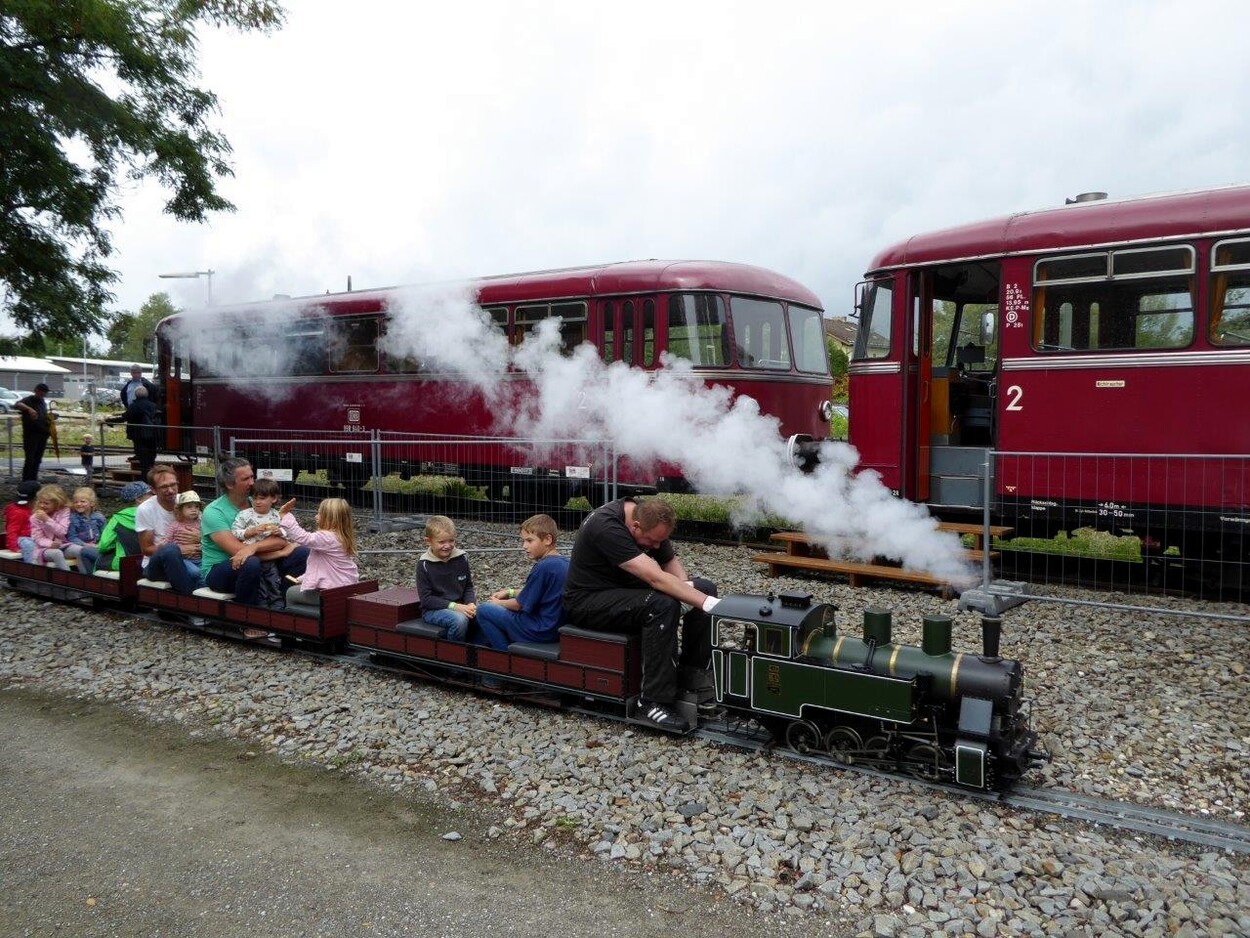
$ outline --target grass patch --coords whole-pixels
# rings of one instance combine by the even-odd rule
[[[1137,562],[1142,561],[1141,538],[1134,536],[1119,536],[1089,528],[1081,528],[1070,533],[1061,531],[1052,539],[1020,537],[1005,541],[994,539],[994,549]]]

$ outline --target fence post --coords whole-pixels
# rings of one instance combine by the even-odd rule
[[[983,528],[982,587],[987,590],[990,584],[991,570],[990,558],[992,545],[991,528],[991,485],[992,467],[994,460],[994,450],[987,450],[986,460],[984,464],[983,497]]]
[[[371,439],[371,462],[373,505],[373,521],[375,529],[380,526],[382,518],[382,452],[381,431],[375,429],[370,431]]]
[[[213,446],[214,462],[219,465],[222,451],[222,445],[221,428],[217,426],[212,427],[213,435]],[[220,497],[222,493],[219,481],[219,475],[215,464],[213,475],[215,497]],[[231,450],[233,450],[233,437],[231,443]]]
[[[7,426],[9,465],[9,477],[15,477],[14,460],[13,437],[13,420],[10,418],[6,420]]]

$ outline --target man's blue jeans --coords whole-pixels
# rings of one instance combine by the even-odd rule
[[[234,594],[235,601],[253,606],[258,603],[262,565],[262,561],[253,554],[238,569],[234,569],[229,558],[214,564],[205,577],[204,584],[215,591]],[[301,576],[304,572],[309,552],[307,547],[299,546],[290,554],[275,561],[280,576]]]

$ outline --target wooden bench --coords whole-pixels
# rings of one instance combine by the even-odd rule
[[[778,552],[755,555],[751,561],[767,564],[770,576],[777,576],[785,570],[805,570],[811,572],[846,574],[852,587],[859,587],[865,580],[886,579],[942,588],[948,585],[942,580],[930,574],[897,567],[843,560],[797,555]]]
[[[964,535],[970,535],[973,539],[973,549],[982,550],[987,546],[983,543],[986,526],[980,523],[942,522],[938,522],[938,530]],[[1001,525],[989,525],[989,532],[991,539],[1002,539],[1012,532],[1013,528]]]
[[[804,532],[786,531],[773,533],[769,539],[785,545],[784,551],[755,555],[751,560],[768,565],[769,576],[778,576],[782,570],[796,570],[847,575],[852,588],[867,580],[884,579],[937,587],[946,592],[950,585],[933,575],[892,565],[829,558],[825,549]],[[972,564],[982,564],[987,556],[983,543],[983,526],[958,523],[941,523],[938,528],[958,534],[972,534],[975,538],[976,547],[964,551],[965,558]],[[990,530],[993,537],[1000,537],[1012,530],[1004,526],[992,526]],[[998,557],[998,553],[992,551],[987,555],[991,561]]]

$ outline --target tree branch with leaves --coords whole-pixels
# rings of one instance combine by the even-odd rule
[[[122,181],[155,178],[169,194],[164,210],[182,221],[203,222],[210,212],[233,210],[234,206],[216,191],[217,180],[231,175],[229,142],[208,123],[218,109],[216,95],[193,84],[198,76],[197,25],[268,31],[280,27],[284,13],[279,4],[259,0],[5,0],[0,7],[0,196],[0,306],[21,328],[67,334],[91,332],[106,320],[105,306],[114,299],[108,287],[118,278],[106,261],[113,250],[107,224],[119,217],[117,195]]]

